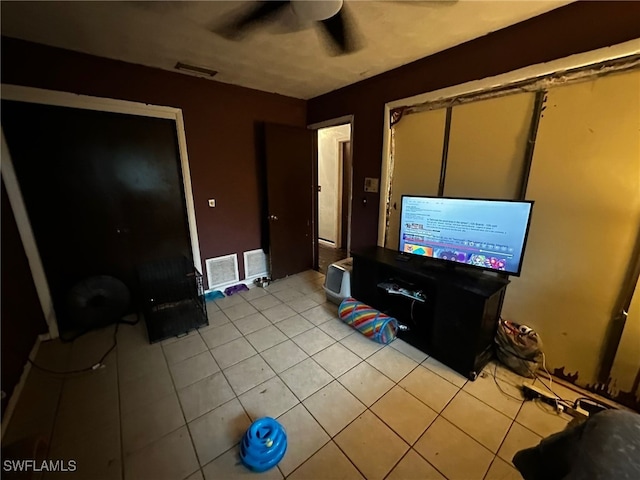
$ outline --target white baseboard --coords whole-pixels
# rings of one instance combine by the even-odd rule
[[[22,374],[9,399],[1,425],[0,441],[3,438],[13,414],[32,367],[31,363],[28,360],[24,367]],[[51,339],[51,335],[47,333],[48,334],[42,334],[38,336],[29,354],[29,358],[36,359],[40,344],[44,341],[47,341]]]

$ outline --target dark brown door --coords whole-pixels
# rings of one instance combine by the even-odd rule
[[[271,266],[271,275],[273,279],[278,279],[313,268],[313,237],[312,204],[313,186],[312,171],[314,139],[312,131],[302,128],[271,124],[265,124],[265,145],[269,230],[269,255]]]
[[[107,275],[118,278],[128,286],[134,297],[137,290],[136,267],[140,263],[179,256],[192,257],[180,165],[175,122],[171,120],[18,102],[2,101],[2,125],[50,289],[61,332],[74,329],[65,314],[70,289],[78,282],[92,276]]]
[[[351,141],[345,141],[340,144],[341,149],[342,167],[342,196],[341,203],[342,207],[341,216],[341,240],[340,245],[342,249],[348,252],[348,240],[349,214],[351,198],[352,178]]]

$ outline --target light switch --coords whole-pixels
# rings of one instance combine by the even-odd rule
[[[209,207],[213,207],[212,208],[216,206],[216,203],[215,199],[209,199],[208,202]]]
[[[375,178],[367,177],[365,178],[364,191],[366,192],[373,193],[377,193],[379,189],[379,178]]]

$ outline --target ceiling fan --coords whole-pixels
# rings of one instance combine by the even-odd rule
[[[236,40],[241,38],[252,29],[268,21],[277,21],[285,14],[293,15],[300,24],[313,23],[325,36],[328,46],[338,54],[352,53],[358,49],[357,35],[355,26],[347,10],[343,0],[265,0],[253,2],[253,5],[237,16],[214,30],[218,34],[226,38]]]

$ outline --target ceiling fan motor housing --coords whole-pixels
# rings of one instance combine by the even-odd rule
[[[332,17],[338,13],[342,7],[343,3],[343,0],[292,0],[291,5],[294,12],[301,20],[321,21]]]

